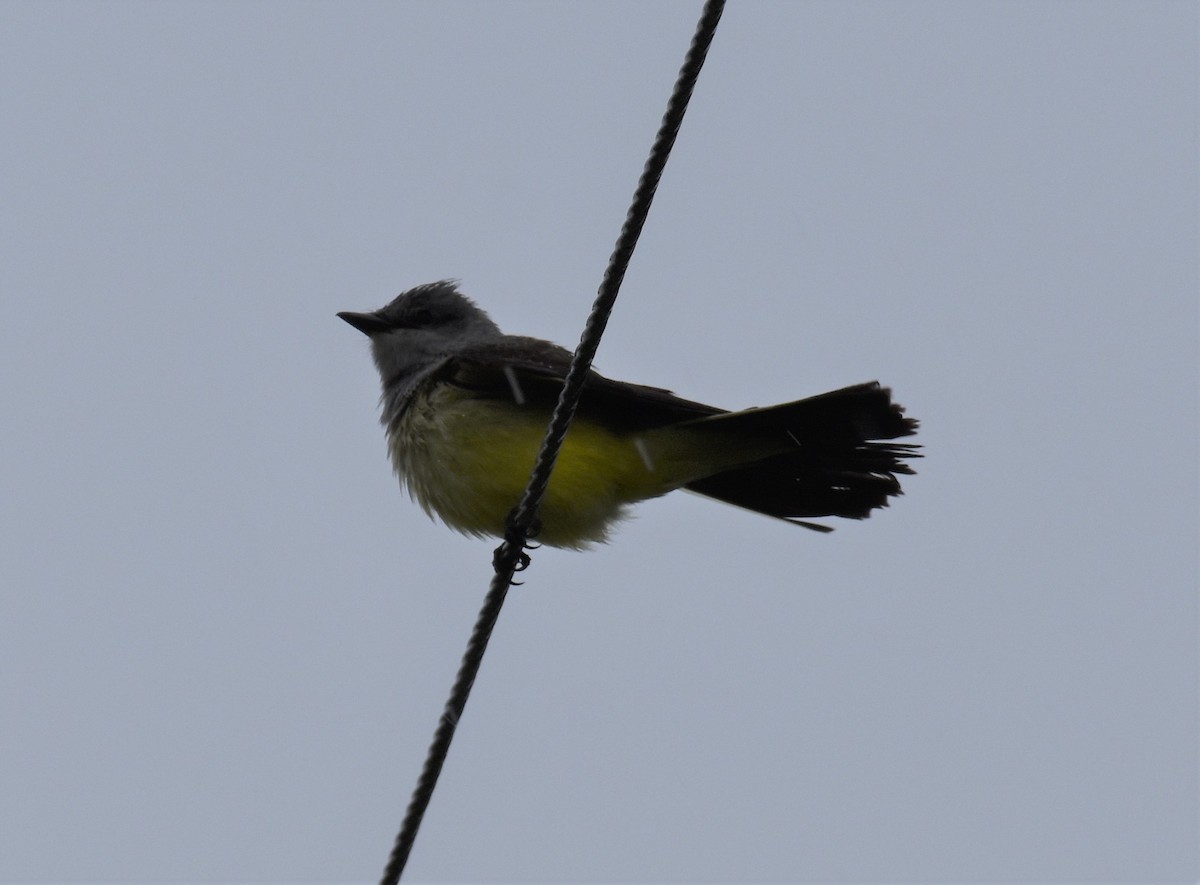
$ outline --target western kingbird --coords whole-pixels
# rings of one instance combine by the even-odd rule
[[[881,442],[914,434],[917,425],[876,381],[788,403],[733,412],[679,398],[667,390],[612,380],[591,371],[540,508],[537,540],[550,546],[580,549],[603,541],[632,504],[679,488],[821,531],[832,530],[803,520],[812,517],[864,518],[902,491],[896,475],[914,473],[903,459],[917,457],[915,445]],[[339,312],[339,317],[369,337],[382,384],[382,418],[395,471],[413,499],[452,528],[470,535],[503,537],[506,518],[522,496],[573,355],[567,349],[537,338],[507,335],[449,280],[410,288],[377,312]]]

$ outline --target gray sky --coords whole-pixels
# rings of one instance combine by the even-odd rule
[[[878,377],[921,422],[926,457],[892,508],[823,537],[681,493],[642,506],[609,547],[585,555],[543,549],[506,606],[409,867],[413,881],[619,880],[937,881],[1195,880],[1197,861],[1197,7],[1191,3],[731,3],[596,362],[601,371],[728,407],[771,404]],[[406,287],[451,275],[506,329],[575,344],[698,14],[701,3],[8,3],[0,4],[2,285],[7,320],[0,327],[0,880],[370,881],[379,875],[489,578],[492,546],[434,525],[400,491],[387,463],[366,341],[333,313],[376,308]]]

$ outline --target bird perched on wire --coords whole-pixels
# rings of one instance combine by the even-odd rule
[[[680,398],[665,389],[612,380],[591,371],[541,505],[537,541],[551,546],[579,549],[604,541],[632,504],[679,488],[819,531],[832,530],[807,520],[819,517],[864,518],[902,491],[896,474],[913,474],[905,459],[917,457],[915,445],[887,442],[914,434],[917,425],[876,381],[783,404],[732,412]],[[382,380],[382,413],[391,459],[402,484],[424,509],[458,531],[472,535],[504,537],[506,518],[523,493],[573,355],[550,341],[506,334],[450,280],[414,287],[373,313],[341,312],[338,316],[370,338],[373,357]]]

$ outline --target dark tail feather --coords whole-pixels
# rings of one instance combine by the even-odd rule
[[[795,444],[795,448],[685,485],[686,489],[712,498],[821,531],[831,531],[828,527],[801,521],[805,518],[831,516],[859,519],[869,516],[872,510],[888,505],[888,498],[903,494],[896,474],[915,473],[903,460],[919,457],[916,445],[882,442],[916,433],[917,421],[904,417],[903,408],[891,402],[890,391],[876,383],[858,385],[784,405],[729,414],[711,420],[731,423],[748,432],[786,434]]]

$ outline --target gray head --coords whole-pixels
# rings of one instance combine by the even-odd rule
[[[371,338],[373,357],[382,378],[385,398],[406,391],[415,380],[438,364],[441,358],[455,352],[466,345],[501,337],[501,331],[485,312],[457,290],[453,281],[444,280],[416,287],[401,294],[385,307],[370,313],[341,312],[336,315]]]

